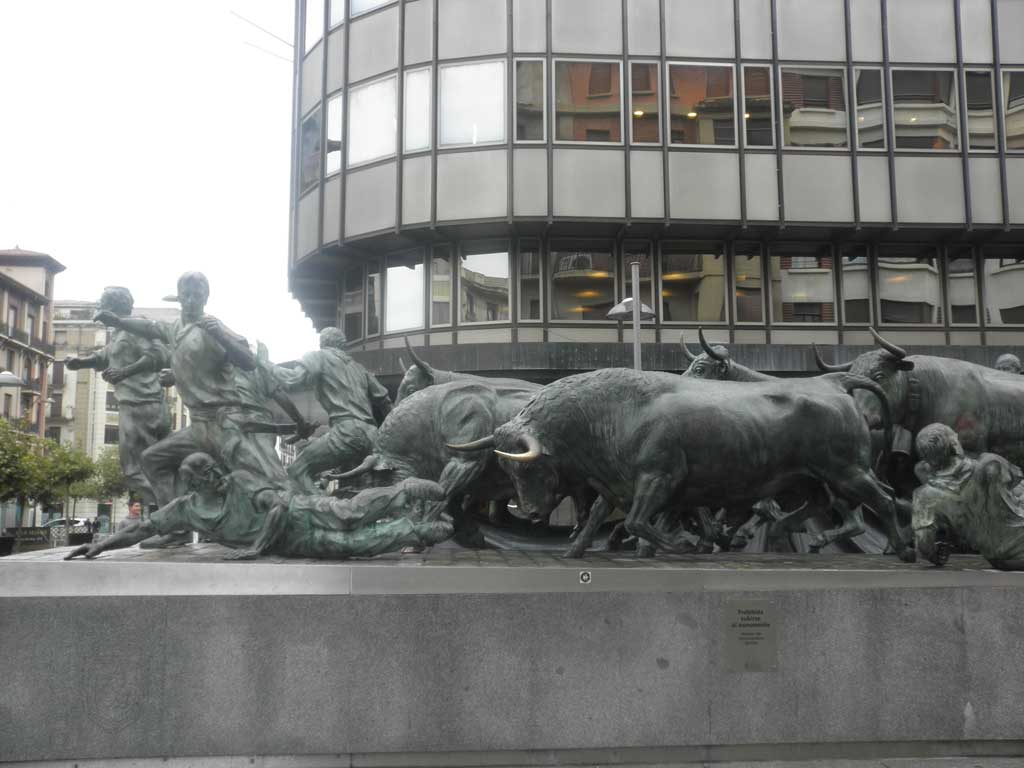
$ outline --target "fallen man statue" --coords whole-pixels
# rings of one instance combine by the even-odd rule
[[[91,559],[104,551],[132,546],[153,535],[183,530],[194,532],[236,550],[226,559],[247,559],[265,555],[334,559],[371,556],[408,547],[430,546],[449,538],[454,531],[449,521],[412,519],[409,515],[419,500],[436,501],[445,498],[442,488],[434,482],[411,477],[394,486],[365,490],[346,500],[324,495],[296,494],[244,470],[227,473],[206,453],[193,453],[183,462],[180,474],[189,491],[146,518],[101,541],[76,548],[65,559],[81,556]]]
[[[951,549],[949,539],[954,537],[975,549],[996,568],[1002,570],[1024,570],[1024,476],[1021,469],[996,454],[982,453],[977,460],[967,457],[955,432],[944,424],[934,423],[919,431],[916,442],[917,452],[922,457],[915,470],[923,485],[915,490],[913,501],[913,523],[916,547],[921,554],[936,565],[945,565]]]

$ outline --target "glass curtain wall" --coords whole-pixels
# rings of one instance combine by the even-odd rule
[[[978,288],[974,252],[971,247],[950,248],[946,263],[946,273],[949,320],[951,325],[978,325]]]
[[[835,289],[832,250],[828,244],[771,245],[769,263],[772,297],[772,322],[776,324],[835,324]]]
[[[487,61],[462,64],[445,65],[440,68],[439,96],[440,122],[440,146],[467,146],[504,142],[506,137],[505,120],[505,61]]]
[[[551,319],[557,321],[606,321],[607,312],[615,305],[616,266],[610,244],[566,241],[552,241],[550,255],[550,267]]]
[[[630,62],[630,83],[631,141],[635,144],[659,144],[661,140],[660,123],[659,65],[654,62]]]
[[[518,255],[519,301],[519,321],[538,321],[542,320],[541,311],[542,294],[541,277],[541,255],[539,242],[534,240],[525,240],[520,242]]]
[[[1024,325],[1024,249],[993,249],[985,248],[983,263],[985,286],[985,320],[987,325],[991,327]]]
[[[932,246],[883,246],[879,247],[877,293],[880,323],[887,325],[936,325],[942,323],[942,311],[940,275],[938,270],[936,249]]]
[[[726,304],[727,288],[725,262],[720,244],[703,244],[663,242],[661,246],[660,267],[661,307],[661,321],[668,323],[678,322],[721,323],[726,322]]]
[[[670,140],[673,145],[707,145],[736,146],[735,127],[736,123],[735,106],[734,69],[732,65],[690,64],[669,63],[668,67]]]
[[[431,327],[448,326],[452,323],[452,277],[453,249],[450,245],[434,247],[431,265]]]
[[[460,322],[467,323],[507,322],[509,318],[510,284],[509,253],[507,243],[466,243],[460,265],[459,282],[460,304],[461,309]]]
[[[520,142],[540,142],[545,140],[545,62],[540,59],[521,59],[515,61],[515,91],[516,95],[515,114],[515,141]]]
[[[733,263],[735,286],[734,306],[736,323],[742,324],[746,323],[763,324],[765,320],[764,299],[764,285],[762,267],[761,246],[756,243],[740,243],[735,245]]]
[[[555,141],[567,142],[622,143],[622,108],[621,63],[608,61],[574,61],[556,60],[554,64]]]
[[[362,338],[363,334],[364,301],[365,295],[364,290],[363,269],[360,265],[346,269],[344,276],[344,285],[342,299],[340,326],[344,332],[347,340],[351,342]]]
[[[855,324],[870,325],[872,321],[872,305],[871,274],[867,245],[845,245],[838,250],[840,255],[839,272],[843,301],[843,324]]]
[[[385,322],[385,332],[390,333],[398,331],[424,328],[424,259],[422,251],[415,250],[389,256],[387,260]]]
[[[955,72],[951,70],[925,69],[895,69],[891,72],[895,149],[940,150],[956,150],[959,146],[959,129],[958,125]]]
[[[824,67],[780,66],[780,74],[784,144],[788,147],[843,148],[848,146],[848,132],[846,104],[845,71],[840,68]]]
[[[624,241],[622,251],[623,273],[623,282],[619,294],[620,300],[632,297],[633,293],[631,263],[639,262],[639,285],[640,301],[650,307],[652,311],[657,312],[656,290],[656,282],[654,278],[653,260],[651,244],[647,241]]]

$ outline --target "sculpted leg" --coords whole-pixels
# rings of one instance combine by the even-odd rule
[[[870,507],[882,521],[891,545],[903,562],[912,562],[917,558],[912,546],[908,547],[903,538],[897,522],[896,506],[892,498],[882,488],[874,475],[852,467],[847,476],[829,482],[832,491],[851,506],[863,503]]]
[[[811,552],[817,552],[825,546],[840,541],[845,541],[866,531],[862,512],[859,505],[852,505],[842,499],[835,499],[832,508],[840,515],[842,522],[840,527],[824,531],[813,538],[810,544]]]
[[[444,490],[446,498],[457,502],[449,505],[449,510],[454,519],[455,539],[460,545],[475,548],[482,548],[487,545],[473,517],[472,511],[462,504],[462,500],[471,485],[482,474],[486,464],[484,459],[475,457],[469,459],[453,458],[448,462],[438,481]]]
[[[178,471],[184,458],[202,449],[193,432],[192,426],[175,432],[142,452],[141,461],[142,469],[156,497],[157,504],[162,507],[166,505],[178,495],[175,487]]]
[[[609,515],[612,507],[603,496],[599,496],[591,508],[586,523],[563,556],[567,558],[581,558],[590,546],[597,531]]]
[[[626,519],[626,529],[632,534],[644,539],[659,548],[670,552],[679,551],[693,552],[693,548],[689,534],[675,538],[669,535],[653,522],[656,514],[668,506],[675,488],[673,480],[660,473],[646,473],[641,475],[635,486],[633,502]]]

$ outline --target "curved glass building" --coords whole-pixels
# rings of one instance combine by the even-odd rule
[[[836,345],[840,357],[870,343],[869,324],[900,345],[960,348],[953,353],[986,364],[1024,336],[1024,0],[347,0],[297,0],[290,288],[317,326],[342,326],[355,356],[380,375],[396,374],[405,335],[438,367],[485,372],[512,371],[541,380],[594,366],[629,363],[629,332],[604,316],[628,292],[629,263],[640,261],[642,299],[657,311],[643,331],[647,366],[683,368],[678,331],[704,326],[709,339],[739,345],[735,357],[764,370],[786,373],[812,368],[808,344]]]

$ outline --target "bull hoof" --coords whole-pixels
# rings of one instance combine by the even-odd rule
[[[636,556],[640,558],[653,558],[656,553],[656,549],[654,545],[645,541],[638,543],[636,550]]]
[[[898,556],[901,561],[907,563],[914,563],[917,559],[917,552],[912,548],[906,547],[898,552]]]
[[[581,547],[577,547],[573,546],[565,552],[562,556],[563,559],[578,559],[584,557],[584,549]]]

